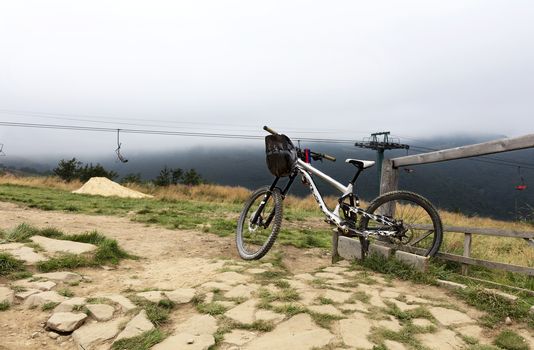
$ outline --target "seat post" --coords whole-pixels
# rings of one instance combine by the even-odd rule
[[[363,168],[359,167],[357,167],[358,169],[356,173],[350,183],[351,183],[353,186],[356,181],[358,177],[363,170]]]

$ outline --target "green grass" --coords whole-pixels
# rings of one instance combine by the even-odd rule
[[[516,333],[510,330],[504,330],[494,339],[494,344],[503,349],[510,350],[529,350],[529,346],[525,339]]]
[[[55,308],[56,306],[60,304],[61,303],[55,302],[49,302],[44,304],[43,304],[41,308],[43,312],[44,311],[51,310]]]
[[[5,311],[9,309],[10,307],[10,303],[7,301],[2,301],[4,302],[0,302],[0,311]]]
[[[16,273],[25,271],[24,262],[15,258],[11,254],[4,252],[0,252],[0,276],[7,276]]]
[[[107,237],[95,231],[73,235],[67,235],[55,228],[50,228],[40,229],[24,223],[18,226],[8,233],[9,240],[17,242],[27,242],[31,236],[38,235],[49,237],[56,239],[73,241],[93,244],[97,246],[96,251],[91,255],[62,254],[38,263],[37,267],[40,271],[45,272],[55,271],[63,269],[73,269],[83,267],[99,266],[105,264],[118,264],[121,259],[135,259],[136,257],[129,254],[120,247],[116,240]],[[24,267],[23,262],[16,262],[14,258],[10,257],[4,253],[0,253],[0,275],[3,275],[15,272],[24,272]]]
[[[328,314],[318,313],[308,311],[308,313],[316,324],[321,327],[328,329],[331,329],[332,326],[334,321],[339,320],[344,318],[345,317]]]
[[[520,299],[515,302],[513,302],[498,295],[487,291],[479,287],[474,286],[466,289],[460,289],[455,291],[455,293],[469,304],[480,310],[486,311],[487,315],[483,316],[481,320],[487,327],[492,327],[504,321],[507,316],[511,317],[514,321],[525,322],[534,328],[534,314],[529,313],[530,305]]]
[[[170,314],[175,305],[174,303],[168,300],[163,300],[157,303],[149,301],[144,298],[140,297],[134,295],[129,297],[132,302],[137,306],[145,310],[148,318],[156,327],[158,327],[167,322]]]
[[[57,290],[58,294],[59,294],[65,297],[70,298],[74,296],[74,294],[70,289],[66,288],[62,288],[62,289]]]
[[[205,314],[208,314],[213,316],[220,315],[227,311],[227,308],[221,304],[220,304],[216,302],[211,302],[213,303],[200,303],[196,304],[196,308],[198,312]]]
[[[156,344],[161,342],[166,338],[166,334],[159,329],[155,329],[150,331],[145,332],[138,336],[132,338],[122,339],[114,343],[111,348],[113,350],[148,350]]]

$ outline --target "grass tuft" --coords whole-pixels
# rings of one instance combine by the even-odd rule
[[[41,308],[43,312],[44,311],[51,310],[55,308],[56,306],[60,304],[61,303],[55,302],[49,302],[44,304],[43,304]]]
[[[132,338],[122,339],[114,343],[111,348],[113,350],[147,350],[151,348],[156,344],[161,342],[166,338],[166,334],[159,329],[155,329],[150,331],[145,332],[137,336]]]
[[[25,271],[24,262],[15,258],[11,254],[4,252],[0,252],[0,276],[5,276],[17,273]]]
[[[10,303],[7,301],[2,301],[4,302],[0,302],[0,311],[5,311],[9,309],[10,307]]]
[[[504,330],[494,339],[494,344],[501,348],[508,350],[529,350],[529,347],[525,339],[516,333],[510,330]]]

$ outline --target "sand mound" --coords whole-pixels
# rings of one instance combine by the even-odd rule
[[[83,194],[97,195],[106,196],[114,196],[132,198],[152,198],[153,196],[142,193],[125,187],[104,177],[93,177],[88,181],[80,188],[78,190],[72,191],[72,193]]]

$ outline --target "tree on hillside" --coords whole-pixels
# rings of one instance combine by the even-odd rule
[[[128,183],[134,183],[138,184],[142,183],[141,173],[131,173],[126,175],[122,178],[121,183],[125,184]]]
[[[173,169],[169,169],[166,164],[163,169],[162,169],[157,177],[153,181],[156,186],[169,186],[171,182],[172,171],[171,170]]]
[[[105,177],[112,180],[119,175],[115,172],[106,170],[102,165],[98,163],[95,166],[91,163],[86,165],[78,167],[78,178],[83,182],[87,181],[93,177]]]
[[[184,172],[183,171],[181,168],[175,168],[177,169],[172,169],[172,178],[171,180],[172,184],[178,184],[182,180]]]
[[[65,181],[69,182],[77,178],[78,174],[78,169],[81,167],[82,163],[75,158],[70,159],[72,160],[63,160],[65,159],[60,160],[57,167],[53,171],[56,175]]]
[[[94,166],[92,163],[84,165],[81,161],[79,161],[75,158],[71,158],[73,159],[67,160],[63,159],[59,161],[58,165],[53,171],[55,175],[56,175],[65,181],[69,182],[73,180],[78,179],[84,182],[88,181],[92,177],[105,177],[110,179],[114,179],[118,176],[116,172],[106,170],[103,166],[98,163]]]
[[[184,173],[182,180],[182,183],[186,185],[198,185],[203,183],[204,181],[199,173],[194,169],[191,169]]]

